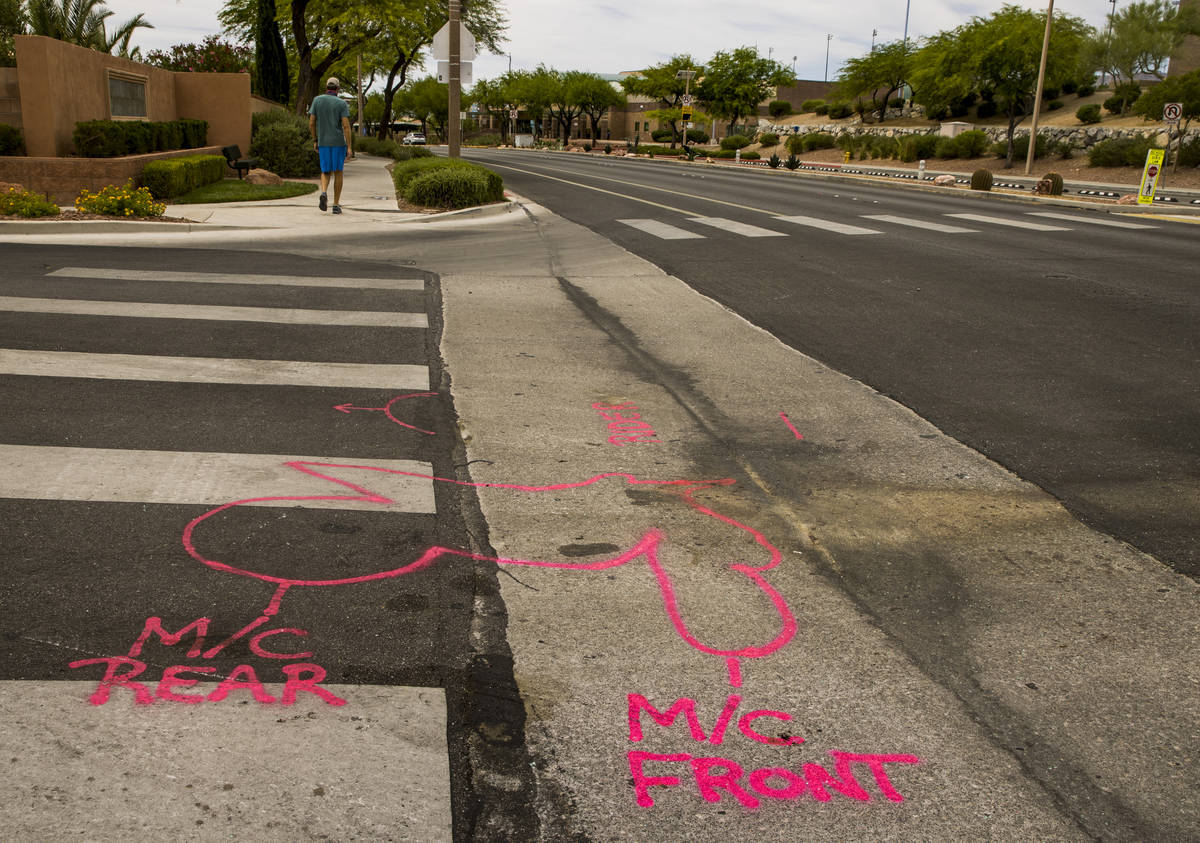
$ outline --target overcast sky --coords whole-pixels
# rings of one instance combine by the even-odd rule
[[[542,63],[555,68],[611,73],[651,66],[685,51],[702,63],[715,52],[749,45],[791,67],[801,79],[824,80],[828,47],[828,75],[831,80],[844,60],[867,53],[875,29],[880,43],[904,37],[906,0],[842,0],[835,2],[760,0],[750,3],[709,0],[653,0],[647,4],[629,0],[503,0],[510,20],[506,47],[514,69],[531,69]],[[204,36],[221,31],[216,17],[224,0],[105,0],[118,23],[142,11],[156,29],[140,30],[134,41],[145,51],[200,41]],[[955,27],[975,15],[987,15],[1003,6],[1002,0],[909,0],[908,32],[911,39]],[[1096,27],[1102,26],[1111,7],[1109,0],[1056,0],[1055,12],[1077,15]],[[474,67],[476,79],[497,76],[509,68],[509,56],[480,55]],[[1044,11],[1047,0],[1014,4]]]

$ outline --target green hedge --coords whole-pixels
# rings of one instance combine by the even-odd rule
[[[0,156],[20,156],[25,154],[25,150],[22,131],[18,128],[4,124],[0,124]]]
[[[273,120],[262,123],[253,134],[249,155],[258,159],[259,166],[284,178],[301,178],[314,176],[320,173],[319,157],[310,135],[307,122],[295,115],[288,115],[291,119]]]
[[[753,141],[748,136],[737,134],[722,138],[719,142],[721,150],[734,150],[744,148],[751,145]]]
[[[81,157],[92,158],[110,158],[164,151],[199,148],[207,145],[208,121],[185,118],[167,122],[97,120],[77,122],[73,134],[73,140],[76,153]]]
[[[1134,136],[1136,137],[1115,138],[1097,143],[1088,150],[1089,166],[1116,167],[1120,166],[1143,167],[1148,150],[1158,147],[1148,136]]]
[[[363,137],[355,136],[353,140],[354,150],[381,157],[390,157],[397,161],[405,161],[420,158],[433,158],[435,154],[424,146],[405,146],[392,139],[380,140],[374,137]]]
[[[463,160],[434,157],[422,157],[399,163],[393,168],[392,174],[397,194],[413,204],[429,207],[458,208],[503,201],[503,180],[496,172]]]
[[[224,178],[226,166],[225,157],[218,155],[193,155],[151,162],[146,165],[140,176],[141,185],[149,189],[154,198],[159,199],[181,196],[199,187],[220,181]]]

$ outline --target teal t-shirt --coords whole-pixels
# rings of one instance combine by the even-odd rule
[[[309,115],[316,115],[317,140],[318,146],[339,147],[346,147],[341,120],[349,117],[349,109],[347,103],[335,95],[323,94],[316,97],[310,106]]]

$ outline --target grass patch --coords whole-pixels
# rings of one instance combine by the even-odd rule
[[[262,201],[289,198],[308,194],[318,190],[318,185],[300,182],[285,182],[281,185],[259,185],[236,179],[225,179],[219,182],[203,186],[180,197],[171,200],[172,204],[200,204],[245,201]]]

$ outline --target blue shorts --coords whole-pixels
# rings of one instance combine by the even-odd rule
[[[347,149],[345,146],[319,146],[318,150],[321,172],[326,173],[341,171],[344,169],[344,163],[346,159]]]

